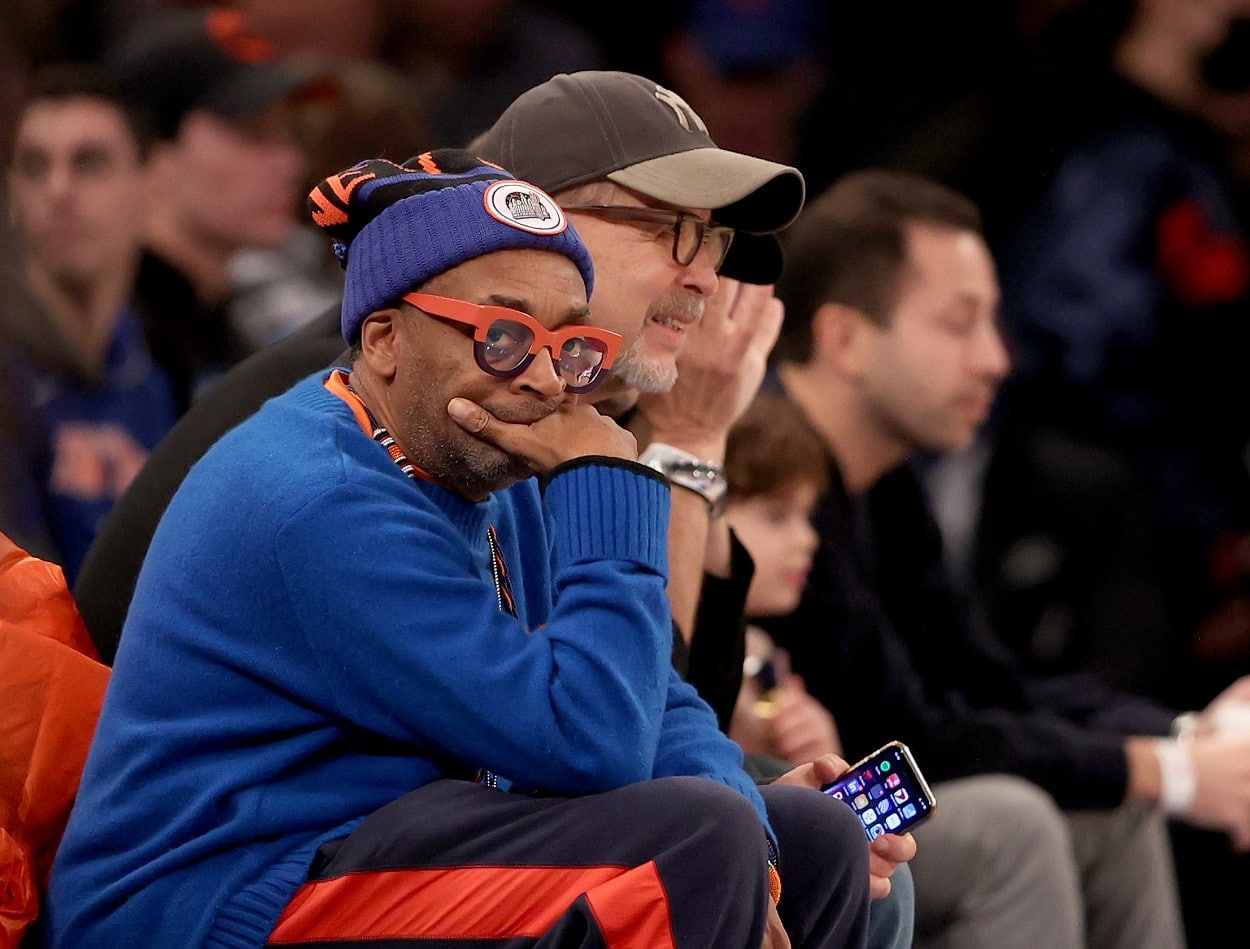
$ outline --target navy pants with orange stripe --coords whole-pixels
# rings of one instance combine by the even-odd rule
[[[305,885],[290,903],[269,940],[273,946],[463,949],[470,947],[608,947],[612,949],[757,949],[762,939],[768,906],[767,844],[758,816],[745,797],[719,783],[697,778],[665,778],[581,798],[536,798],[507,794],[471,783],[445,780],[423,787],[373,814],[350,836],[324,845]],[[772,785],[761,788],[780,845],[781,917],[795,947],[863,946],[868,912],[868,847],[852,811],[809,789]]]

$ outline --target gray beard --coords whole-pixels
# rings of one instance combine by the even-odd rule
[[[630,387],[641,393],[660,393],[670,391],[677,382],[678,374],[675,367],[662,366],[642,355],[642,336],[638,335],[630,346],[619,356],[612,369],[613,375]]]

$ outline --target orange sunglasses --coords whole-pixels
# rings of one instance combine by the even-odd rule
[[[579,394],[591,391],[602,382],[620,350],[622,343],[621,335],[600,328],[578,324],[550,331],[528,314],[508,307],[475,304],[467,301],[418,292],[404,294],[401,299],[429,315],[474,327],[474,357],[481,370],[498,377],[507,378],[521,374],[543,349],[550,350],[555,365],[569,392]]]

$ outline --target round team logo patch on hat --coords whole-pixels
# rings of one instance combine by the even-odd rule
[[[503,180],[492,184],[484,194],[484,204],[486,209],[497,221],[539,235],[554,235],[563,232],[568,224],[562,212],[551,197],[536,187],[516,180]]]

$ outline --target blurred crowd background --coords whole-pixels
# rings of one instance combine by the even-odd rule
[[[813,0],[688,0],[643,7],[555,0],[236,0],[264,56],[312,78],[272,122],[248,118],[228,153],[206,140],[165,147],[190,129],[157,130],[131,198],[144,206],[132,225],[116,216],[110,238],[151,299],[143,324],[150,354],[168,375],[169,397],[145,399],[159,429],[125,459],[103,441],[39,444],[39,390],[25,380],[77,378],[87,392],[106,370],[108,341],[44,353],[28,314],[55,310],[32,276],[57,250],[35,242],[26,180],[36,173],[15,147],[23,105],[49,66],[109,62],[158,11],[205,6],[152,0],[0,0],[0,153],[7,171],[0,194],[6,252],[0,259],[1,528],[30,550],[75,568],[57,517],[102,517],[165,429],[223,369],[336,304],[339,268],[301,208],[311,183],[363,157],[406,158],[428,148],[469,143],[519,93],[558,72],[605,67],[647,74],[679,93],[702,115],[718,145],[797,165],[814,195],[847,171],[872,165],[921,173],[964,191],[980,205],[1003,278],[1002,317],[1016,366],[982,442],[963,457],[921,460],[942,520],[950,558],[994,628],[1037,672],[1082,670],[1178,707],[1198,707],[1250,665],[1250,408],[1245,381],[1250,328],[1250,251],[1245,238],[1250,184],[1250,3],[1245,0],[973,0],[855,4]],[[43,517],[28,502],[54,480],[56,451],[113,452],[107,475],[60,477],[61,494],[92,490],[104,507]],[[182,260],[163,218],[204,214],[191,230],[217,253],[218,267]],[[188,294],[156,293],[137,255],[155,255],[180,272]],[[1187,916],[1205,911],[1197,886],[1187,897]]]

